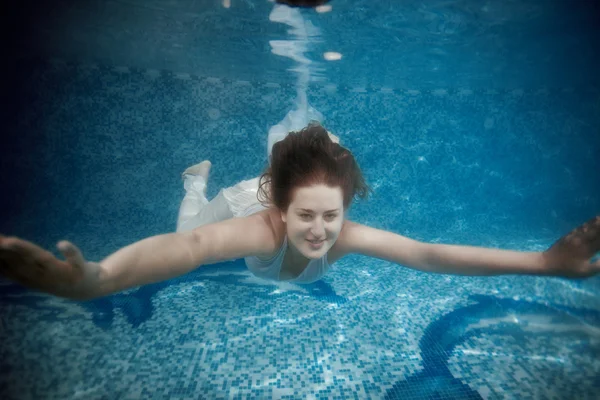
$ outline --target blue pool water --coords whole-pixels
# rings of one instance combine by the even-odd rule
[[[12,54],[3,112],[4,138],[0,152],[0,233],[32,240],[57,254],[55,243],[64,238],[80,246],[88,260],[99,260],[133,241],[174,230],[179,205],[184,193],[180,173],[188,166],[206,158],[214,162],[207,193],[210,199],[222,188],[259,174],[265,166],[267,131],[297,105],[300,91],[324,117],[323,124],[353,151],[375,193],[368,201],[356,203],[349,214],[352,220],[428,242],[472,245],[541,252],[567,231],[600,212],[600,103],[598,2],[540,1],[449,2],[333,1],[330,13],[301,10],[306,36],[268,18],[274,5],[267,1],[232,0],[228,9],[219,1],[64,2],[38,9],[25,2],[15,13],[14,37],[21,47]],[[427,274],[375,259],[354,255],[338,261],[321,281],[306,286],[255,279],[240,260],[201,268],[182,277],[90,301],[75,302],[44,295],[0,279],[0,399],[195,399],[298,398],[413,399],[596,398],[600,388],[600,277],[583,280],[522,276],[466,277]],[[269,41],[290,40],[302,46],[306,62],[275,54]],[[324,61],[324,52],[339,52],[342,60]]]

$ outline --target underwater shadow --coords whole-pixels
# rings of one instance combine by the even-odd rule
[[[588,324],[600,329],[600,310],[583,309],[482,295],[474,295],[469,298],[477,303],[451,311],[428,325],[419,343],[423,370],[397,383],[386,393],[385,399],[437,399],[441,400],[462,399],[482,399],[481,395],[460,380],[454,377],[448,367],[448,361],[457,346],[474,337],[489,335],[500,335],[521,338],[544,335],[559,336],[571,339],[575,336],[579,339],[588,341],[584,346],[587,351],[592,351],[596,354],[600,353],[600,348],[594,348],[589,342],[590,335],[581,327]],[[544,324],[527,322],[540,319],[544,320]],[[571,331],[556,327],[572,327]],[[489,325],[482,328],[476,325]]]
[[[254,291],[254,295],[261,298],[275,299],[289,296],[308,297],[327,303],[342,304],[348,300],[344,297],[338,296],[330,285],[322,280],[309,284],[299,284],[285,283],[285,290],[274,290],[282,287],[281,283],[258,279],[247,279],[251,276],[244,264],[239,262],[207,266],[180,277],[158,283],[146,285],[126,293],[120,293],[96,299],[85,301],[72,301],[92,314],[92,322],[98,327],[105,330],[111,329],[116,311],[121,311],[127,321],[133,328],[137,328],[153,316],[155,309],[151,300],[161,291],[173,285],[208,281],[250,288]],[[38,293],[16,284],[5,285],[0,296],[0,304],[16,304],[39,310],[43,310],[49,312],[39,320],[55,321],[65,308],[55,304],[47,304],[52,297],[42,293]],[[73,320],[80,317],[72,317]]]

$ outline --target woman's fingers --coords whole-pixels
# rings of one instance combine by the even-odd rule
[[[593,276],[600,273],[600,258],[599,258],[595,260],[594,260],[589,263],[589,268],[590,272],[588,276]]]
[[[557,241],[556,245],[569,257],[574,257],[588,259],[596,253],[600,251],[600,216],[596,216],[582,224]]]
[[[13,265],[6,259],[2,256],[0,259],[0,275],[6,276],[8,278],[12,280],[16,280],[18,278],[17,277],[13,269]]]
[[[9,251],[0,251],[0,274],[11,280],[33,288],[37,288],[40,286],[35,282],[37,281],[36,276],[39,272],[34,271],[22,262],[22,258],[17,253]]]
[[[575,229],[572,234],[572,240],[576,245],[581,246],[582,250],[588,258],[591,257],[600,250],[600,216],[596,216]]]
[[[58,242],[57,246],[69,264],[70,264],[80,269],[85,265],[85,260],[80,250],[75,245],[68,241],[62,241]]]
[[[33,258],[40,256],[40,254],[49,253],[44,250],[30,242],[25,241],[14,237],[7,238],[3,238],[0,242],[0,250],[8,253],[17,254],[26,262],[31,262]]]
[[[57,247],[67,260],[64,261],[58,258],[52,253],[30,242],[14,237],[2,237],[0,239],[0,275],[30,288],[65,297],[73,293],[86,274],[86,263],[79,248],[69,241],[61,241],[57,243]]]
[[[12,250],[7,247],[0,247],[0,260],[2,260],[2,273],[8,273],[12,275],[22,275],[28,268],[24,265],[23,258],[19,252]]]
[[[73,267],[76,265],[81,267],[81,254],[75,246],[67,242],[65,246],[69,261],[73,261],[68,263],[57,259],[53,254],[30,242],[14,237],[2,237],[0,241],[0,258],[2,261],[0,272],[8,278],[22,283],[28,286],[36,288],[40,288],[66,281],[76,280],[81,274],[73,274]]]
[[[64,263],[67,281],[71,283],[75,283],[83,277],[85,265],[85,260],[80,250],[75,245],[70,242],[66,241],[62,241],[57,244],[58,248],[66,259],[66,263]]]
[[[592,219],[585,224],[586,228],[586,234],[589,241],[589,244],[593,254],[600,252],[600,216],[597,216],[593,219]]]

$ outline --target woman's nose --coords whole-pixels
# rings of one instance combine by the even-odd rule
[[[325,234],[324,224],[323,221],[317,218],[313,224],[312,223],[311,232],[316,238],[321,238],[326,235]]]

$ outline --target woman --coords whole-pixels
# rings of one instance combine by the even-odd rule
[[[521,252],[474,247],[423,243],[389,232],[348,221],[346,215],[354,197],[366,198],[369,191],[353,155],[329,136],[327,131],[318,124],[310,124],[307,128],[291,133],[273,145],[270,168],[260,177],[223,190],[209,203],[203,195],[211,163],[204,162],[185,171],[184,177],[187,194],[181,206],[177,232],[151,237],[122,248],[99,263],[86,261],[78,248],[70,242],[62,241],[57,245],[67,261],[60,260],[34,244],[17,238],[0,237],[0,270],[3,275],[24,285],[59,296],[75,299],[88,299],[103,296],[137,286],[168,279],[184,274],[200,266],[243,257],[250,270],[259,277],[304,283],[319,280],[331,265],[346,254],[362,254],[390,261],[427,272],[470,275],[526,274],[572,277],[588,277],[600,272],[600,261],[590,261],[600,247],[600,215],[594,218],[559,240],[545,252]]]

